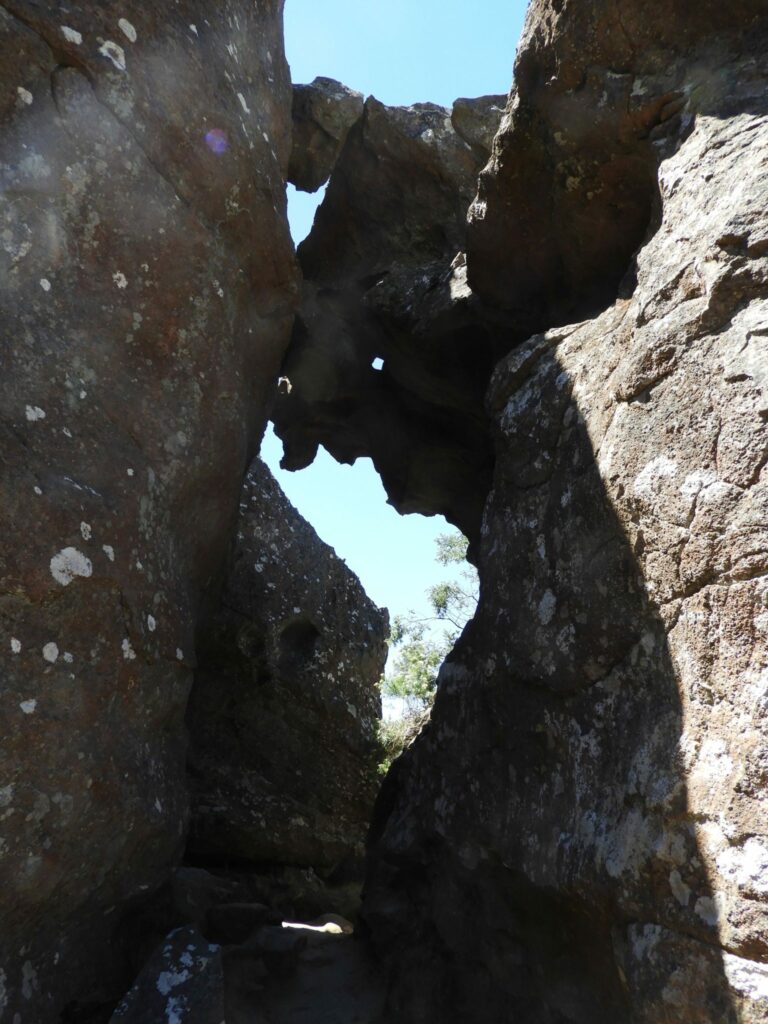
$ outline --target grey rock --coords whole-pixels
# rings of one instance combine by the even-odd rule
[[[256,459],[243,486],[237,536],[219,613],[208,625],[198,653],[200,662],[188,715],[191,737],[189,758],[192,811],[189,853],[208,862],[314,868],[326,877],[352,859],[361,864],[364,839],[376,791],[377,723],[380,716],[379,682],[386,654],[387,615],[370,602],[356,577],[292,507],[266,466]]]
[[[301,191],[314,192],[328,181],[350,129],[363,116],[364,96],[332,79],[317,76],[310,85],[293,85],[293,143],[287,179]]]
[[[202,928],[207,920],[209,912],[220,905],[234,903],[242,894],[242,886],[235,879],[215,875],[203,869],[182,865],[174,870],[171,877],[171,897],[173,912],[178,919],[186,924],[194,924]]]
[[[222,1024],[225,1015],[224,994],[224,978],[220,946],[207,943],[193,926],[174,930],[148,961],[134,985],[114,1012],[109,1024],[160,1024],[165,1021],[177,1024]]]
[[[496,135],[507,104],[507,94],[486,96],[477,98],[458,98],[453,105],[451,115],[451,122],[456,131],[478,154],[483,161],[487,161],[490,156],[494,139]]]
[[[207,914],[206,935],[212,941],[223,944],[239,944],[245,942],[257,928],[267,923],[275,923],[275,914],[267,906],[257,903],[225,903],[211,908]]]
[[[568,1022],[762,1022],[766,1020],[768,840],[765,788],[768,548],[768,426],[764,412],[768,293],[768,72],[764,44],[745,4],[728,10],[732,36],[685,5],[645,5],[635,38],[652,31],[668,50],[670,78],[688,99],[684,119],[650,139],[658,213],[616,299],[587,320],[542,331],[512,349],[495,370],[487,398],[495,436],[496,468],[484,515],[479,560],[482,597],[477,615],[442,670],[432,719],[387,778],[377,806],[364,916],[391,970],[390,1015],[400,1022],[462,1021]],[[646,48],[627,53],[624,35],[580,34],[585,25],[608,25],[616,13],[611,4],[541,5],[532,6],[517,89],[480,193],[488,199],[486,237],[470,236],[468,259],[489,299],[506,280],[526,302],[536,291],[516,270],[543,214],[536,197],[560,187],[557,174],[536,163],[533,140],[568,121],[567,147],[579,126],[605,125],[607,149],[628,144],[613,121],[627,116],[624,96],[591,92],[621,66],[641,104],[648,104],[664,78],[645,77]],[[583,221],[584,269],[602,286],[615,288],[620,274],[611,234],[600,233],[601,211],[576,189],[558,232]],[[596,65],[578,90],[566,72],[547,88],[548,68],[564,55]],[[555,298],[569,294],[547,270],[539,279]],[[557,322],[556,305],[544,305],[536,312]],[[600,246],[601,275],[588,261]]]
[[[406,108],[388,107],[369,97],[361,120],[350,131],[310,234],[297,250],[305,280],[302,309],[283,371],[291,386],[277,400],[273,420],[285,447],[284,467],[297,470],[311,463],[320,442],[341,463],[370,456],[380,474],[390,501],[400,512],[442,513],[472,537],[477,537],[484,496],[491,482],[492,450],[482,401],[493,366],[510,342],[506,336],[499,342],[468,286],[460,254],[465,246],[467,208],[475,195],[479,170],[487,158],[486,146],[499,111],[494,97],[461,102],[452,110],[424,102]]]

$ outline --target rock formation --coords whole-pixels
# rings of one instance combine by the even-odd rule
[[[301,191],[314,192],[328,181],[350,129],[362,117],[364,104],[363,95],[331,79],[318,77],[310,85],[294,85],[292,110],[293,142],[287,179]]]
[[[201,0],[165,5],[105,1],[65,5],[3,0],[0,10],[0,313],[2,455],[0,485],[4,545],[0,560],[3,742],[0,746],[0,1018],[4,1023],[48,1024],[68,1005],[106,1000],[126,989],[120,932],[124,916],[158,887],[183,848],[187,817],[184,714],[195,661],[195,633],[203,592],[217,576],[232,534],[244,469],[265,421],[267,403],[289,335],[296,295],[295,265],[285,217],[284,183],[291,147],[291,86],[283,53],[281,0],[233,1],[215,10]]]
[[[401,512],[441,512],[470,536],[477,537],[484,498],[490,485],[492,453],[482,400],[490,373],[501,351],[467,285],[463,256],[467,210],[502,111],[503,97],[489,97],[457,101],[452,111],[430,103],[392,109],[369,97],[361,119],[349,130],[309,237],[298,248],[305,283],[302,307],[283,372],[291,383],[274,408],[275,429],[285,444],[284,465],[294,470],[310,464],[321,442],[340,462],[370,455],[382,477],[392,504]]]
[[[483,594],[477,616],[442,672],[432,722],[390,775],[378,806],[367,903],[369,927],[393,966],[390,1017],[399,1021],[634,1022],[756,1022],[768,1019],[766,740],[768,557],[768,178],[768,78],[765,13],[753,4],[692,10],[686,5],[645,5],[640,19],[605,4],[541,3],[532,5],[508,110],[472,211],[468,247],[469,280],[485,299],[543,327],[594,308],[619,288],[619,297],[591,320],[538,332],[499,363],[487,394],[497,460],[478,555]]]
[[[282,374],[274,415],[290,469],[308,465],[321,443],[342,462],[371,455],[398,510],[443,513],[470,536],[482,583],[478,612],[443,669],[432,719],[387,777],[373,815],[363,920],[387,975],[385,1022],[436,1024],[756,1024],[768,1021],[768,743],[768,18],[763,0],[532,1],[504,118],[499,97],[390,109],[324,78],[292,91],[281,45],[281,0],[161,6],[88,2],[72,7],[6,0],[0,6],[0,304],[3,552],[0,558],[4,733],[0,756],[0,1023],[103,1022],[126,991],[114,1021],[174,1012],[183,1021],[294,1020],[318,984],[372,1024],[381,993],[373,979],[345,993],[345,977],[369,979],[369,964],[347,940],[334,955],[285,930],[258,886],[267,866],[340,878],[362,836],[382,620],[338,561],[296,517],[258,461],[239,492]],[[303,294],[285,220],[284,182],[315,189],[331,174],[326,196],[300,254]],[[189,788],[194,802],[188,866],[178,867],[187,839]],[[193,733],[187,781],[185,715]]]
[[[242,494],[236,542],[217,617],[207,622],[198,650],[199,667],[190,705],[192,816],[188,853],[193,860],[225,867],[229,863],[265,869],[276,864],[311,869],[325,877],[361,870],[366,833],[378,784],[376,726],[382,714],[378,685],[384,666],[389,619],[367,597],[358,580],[289,503],[264,463],[257,459],[250,468]]]

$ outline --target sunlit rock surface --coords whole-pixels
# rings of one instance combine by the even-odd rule
[[[313,869],[321,876],[340,880],[360,873],[365,837],[378,784],[376,726],[381,714],[379,684],[386,656],[388,616],[368,599],[357,578],[294,509],[264,463],[257,459],[251,466],[242,493],[236,541],[218,616],[208,624],[199,651],[200,664],[190,706],[192,815],[188,855],[206,863],[264,868],[278,864]]]
[[[0,9],[0,513],[5,541],[0,558],[3,735],[0,759],[0,1020],[48,1024],[70,1003],[98,1002],[124,991],[122,925],[127,912],[153,892],[182,848],[187,818],[184,713],[194,665],[194,635],[201,593],[217,575],[231,538],[243,474],[265,418],[266,403],[288,339],[296,291],[294,261],[285,216],[284,181],[290,152],[291,90],[282,42],[282,2],[115,3],[43,4],[6,0]]]
[[[467,211],[502,112],[502,96],[458,101],[452,110],[428,103],[405,108],[388,107],[369,97],[362,117],[349,132],[309,236],[298,248],[305,281],[302,306],[283,372],[290,382],[275,407],[276,431],[285,444],[285,467],[296,470],[311,463],[321,443],[341,462],[370,455],[381,476],[391,502],[400,512],[442,513],[472,538],[478,535],[483,500],[491,481],[492,452],[482,400],[492,368],[502,351],[467,283],[463,254]]]
[[[552,316],[581,301],[577,271],[589,283],[589,302],[615,288],[644,229],[639,203],[646,203],[647,238],[614,303],[592,319],[535,335],[499,362],[488,395],[497,462],[482,527],[480,611],[442,672],[432,722],[388,778],[378,804],[366,903],[368,924],[392,968],[389,1013],[397,1021],[622,1022],[708,1024],[768,1020],[768,816],[766,809],[768,682],[768,81],[764,16],[754,4],[694,11],[685,4],[651,6],[656,20],[641,27],[608,4],[537,4],[531,9],[514,97],[483,181],[468,253],[470,276],[488,301],[536,302],[535,316]],[[531,141],[562,128],[565,148],[599,130],[603,147],[623,149],[620,122],[635,102],[658,109],[673,88],[679,108],[648,136],[641,188],[613,208],[626,237],[602,229],[600,171],[582,169],[594,182],[594,196],[567,185]],[[538,196],[553,210],[563,211],[552,223],[543,218]],[[552,257],[563,274],[535,262]]]

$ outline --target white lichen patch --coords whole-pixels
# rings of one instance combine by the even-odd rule
[[[665,455],[660,455],[647,464],[635,479],[633,488],[636,496],[651,497],[654,493],[658,493],[660,482],[663,478],[671,478],[677,474],[677,465]]]
[[[251,113],[244,96],[242,93],[238,92],[237,95],[239,101],[245,113]]]
[[[27,405],[25,411],[25,415],[28,422],[36,422],[46,418],[46,414],[42,407]]]
[[[147,625],[150,632],[154,632],[157,628],[157,624],[155,619],[153,615],[149,614],[147,617]]]
[[[538,605],[538,617],[540,622],[544,625],[550,624],[554,616],[557,604],[555,595],[551,590],[547,590],[541,599]]]
[[[756,837],[751,837],[740,847],[727,847],[717,856],[717,865],[722,875],[734,883],[741,889],[761,894],[768,894],[768,847]]]
[[[135,43],[137,40],[137,32],[132,24],[124,18],[120,18],[118,22],[118,27],[131,43]]]
[[[768,1001],[768,965],[748,960],[729,953],[723,953],[723,965],[726,977],[730,986],[740,993],[755,1001]]]
[[[34,713],[37,707],[37,699],[31,699],[21,702],[19,706],[22,712],[26,715],[30,715]]]
[[[168,995],[174,988],[187,982],[190,978],[190,972],[186,969],[179,971],[169,971],[163,972],[159,975],[156,983],[157,989],[161,995]]]
[[[184,657],[184,654],[181,648],[177,648],[176,651],[176,656],[177,660],[182,661],[183,661]]]
[[[717,896],[713,897],[705,896],[697,899],[694,909],[696,914],[707,924],[713,927],[717,927],[719,923],[721,914],[719,902]]]
[[[80,524],[80,531],[82,536],[85,541],[90,540],[92,536],[92,530],[91,525],[83,521]]]
[[[54,579],[63,586],[67,586],[77,577],[87,578],[92,576],[92,563],[86,556],[72,546],[63,549],[51,558],[50,565],[50,572]]]
[[[112,278],[117,287],[122,290],[126,289],[128,285],[128,281],[124,273],[117,271],[112,276]]]
[[[703,742],[697,756],[693,769],[692,776],[698,784],[709,783],[710,792],[719,784],[726,780],[732,773],[734,769],[734,762],[730,756],[727,742],[722,737],[709,737]]]
[[[135,660],[136,658],[136,654],[131,644],[130,640],[126,638],[123,640],[121,645],[124,659],[128,661]]]
[[[99,49],[99,53],[110,61],[119,71],[126,71],[126,62],[124,49],[112,41],[107,40],[103,42]]]
[[[682,906],[686,907],[689,902],[691,890],[683,881],[679,871],[673,870],[669,876],[670,887],[675,898]]]
[[[59,648],[55,642],[47,642],[42,649],[42,655],[45,660],[52,664],[57,662],[59,655]]]
[[[695,497],[704,489],[716,483],[718,478],[715,473],[709,470],[700,471],[698,470],[687,475],[679,488],[680,492],[683,496],[688,498]]]
[[[17,86],[17,94],[21,102],[26,105],[32,105],[34,98],[32,92],[21,86]]]
[[[106,556],[110,560],[108,561],[114,562],[115,558],[115,554],[114,549],[111,545],[103,545],[102,550]]]
[[[30,961],[26,961],[22,967],[22,994],[26,1000],[30,1000],[35,992],[38,988],[38,982],[37,973]]]
[[[21,653],[22,647],[21,642],[17,639],[19,638],[11,637],[10,644],[12,653],[17,654]]]
[[[64,37],[67,41],[76,45],[81,45],[83,38],[81,33],[68,26],[61,26],[61,31]]]
[[[51,282],[46,278],[41,278],[39,282],[42,289],[46,292],[50,292],[51,288]]]

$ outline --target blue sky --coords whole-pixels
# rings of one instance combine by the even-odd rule
[[[458,97],[508,92],[515,50],[527,3],[516,0],[396,0],[287,0],[285,18],[287,54],[294,82],[308,82],[318,75],[330,77],[392,106],[430,100],[448,106]],[[394,614],[426,610],[425,588],[447,575],[435,562],[434,537],[450,528],[441,517],[399,516],[386,502],[386,495],[369,459],[361,459],[352,467],[338,465],[323,449],[311,467],[295,474],[278,469],[282,446],[270,430],[261,451],[292,503],[358,575],[371,598]],[[319,196],[307,196],[289,189],[289,215],[295,241],[307,235]]]
[[[515,48],[522,29],[527,0],[376,0],[286,0],[285,19],[286,49],[294,83],[307,83],[320,75],[336,79],[368,96],[373,95],[387,105],[406,105],[427,100],[450,107],[456,98],[507,93],[511,85]],[[309,232],[319,196],[299,193],[289,188],[295,237],[298,241]]]

